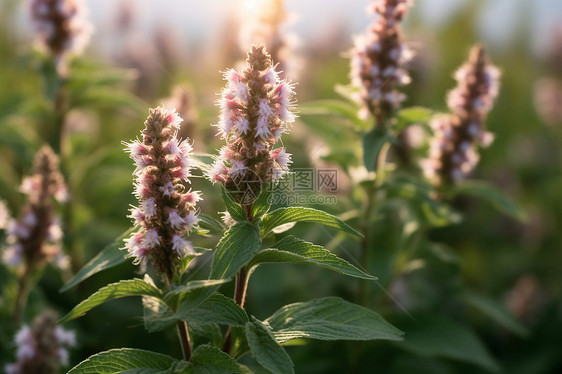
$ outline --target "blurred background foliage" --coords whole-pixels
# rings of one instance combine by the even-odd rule
[[[390,204],[376,216],[370,271],[381,279],[369,287],[369,305],[407,333],[404,343],[373,342],[365,343],[298,341],[303,344],[289,350],[298,373],[362,372],[367,373],[558,373],[562,371],[562,270],[562,117],[546,116],[537,99],[540,79],[562,79],[562,57],[551,48],[562,50],[562,42],[553,29],[538,49],[532,24],[528,18],[520,17],[512,36],[517,42],[489,50],[492,60],[503,71],[500,96],[487,121],[488,129],[496,134],[496,142],[484,152],[473,178],[490,182],[519,204],[526,214],[524,222],[502,214],[491,205],[473,197],[456,198],[452,205],[464,218],[459,222],[437,227],[428,226],[424,236],[406,235],[409,210],[398,204]],[[218,112],[214,102],[222,85],[219,71],[236,64],[243,56],[232,35],[241,19],[222,26],[214,45],[178,43],[180,30],[161,27],[138,40],[134,1],[111,2],[114,17],[94,26],[114,39],[102,41],[95,36],[86,56],[73,60],[67,91],[71,108],[65,124],[69,142],[61,146],[67,154],[66,177],[70,185],[74,210],[72,230],[74,272],[128,228],[127,209],[132,202],[132,165],[120,142],[136,137],[150,106],[173,102],[188,124],[184,134],[194,139],[197,153],[213,153],[221,145],[213,127]],[[15,216],[24,202],[16,187],[30,168],[33,156],[42,142],[45,127],[55,114],[49,100],[52,88],[46,61],[33,49],[23,1],[3,0],[0,5],[0,195]],[[417,54],[410,66],[414,80],[408,87],[406,106],[419,105],[445,112],[445,93],[455,85],[450,75],[465,59],[470,46],[481,39],[477,21],[493,1],[469,1],[439,24],[430,24],[414,5],[405,32]],[[102,306],[69,325],[77,331],[79,347],[70,353],[73,364],[96,352],[116,347],[144,348],[181,356],[173,331],[146,335],[142,323],[141,301],[124,299]],[[353,300],[359,283],[323,269],[291,265],[264,265],[252,276],[247,304],[250,312],[262,320],[284,304],[332,294]],[[348,83],[349,60],[342,54],[351,47],[351,30],[363,28],[340,21],[324,32],[324,38],[302,40],[297,55],[304,62],[297,78],[299,103],[339,97],[333,87]],[[342,157],[347,165],[353,164],[361,145],[340,117],[302,115],[290,135],[284,138],[285,146],[294,156],[294,167],[334,167]],[[32,292],[26,310],[27,321],[46,305],[63,314],[82,299],[107,283],[132,277],[137,269],[129,263],[92,277],[67,293],[58,290],[72,276],[49,269]],[[13,360],[12,327],[9,317],[15,291],[15,279],[7,268],[0,265],[0,364]],[[359,254],[358,242],[304,223],[294,228],[303,239],[323,244],[354,264]],[[354,226],[354,208],[363,196],[350,194],[350,182],[341,171],[336,205],[318,207],[336,214],[346,214]],[[192,179],[194,189],[204,191],[203,212],[216,217],[223,208],[218,189],[198,175]],[[203,256],[191,270],[190,277],[205,277],[210,256]],[[199,238],[201,248],[215,245],[217,237]],[[197,6],[192,4],[177,11],[197,13]],[[516,2],[523,14],[532,5]],[[226,285],[224,292],[230,294],[232,285]],[[299,22],[310,22],[301,14]]]

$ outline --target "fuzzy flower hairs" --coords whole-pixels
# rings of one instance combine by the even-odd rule
[[[241,73],[234,70],[227,70],[224,75],[227,85],[223,90],[219,104],[221,108],[221,115],[218,127],[220,136],[228,143],[220,149],[220,154],[208,175],[213,183],[220,182],[229,191],[242,193],[240,203],[252,203],[241,199],[258,196],[264,182],[277,181],[288,172],[288,167],[291,162],[290,156],[283,147],[273,148],[284,132],[288,132],[289,125],[294,122],[296,117],[294,111],[295,102],[293,85],[286,81],[280,79],[269,55],[263,46],[253,46],[248,54],[246,69]]]
[[[176,135],[182,121],[176,111],[159,107],[151,110],[145,124],[145,128],[142,132],[142,140],[136,140],[131,143],[124,143],[136,166],[134,174],[136,178],[134,192],[139,201],[139,207],[132,207],[130,216],[139,230],[125,240],[127,250],[137,263],[146,264],[148,258],[155,269],[169,283],[178,272],[180,259],[193,252],[192,244],[185,238],[197,222],[196,204],[201,198],[200,193],[186,189],[183,182],[189,182],[190,170],[192,166],[192,146],[186,140],[180,141]]]
[[[404,45],[402,32],[400,24],[408,10],[411,0],[372,0],[368,10],[378,15],[365,34],[356,37],[351,59],[351,76],[352,84],[360,89],[358,99],[375,118],[377,126],[384,126],[389,117],[395,109],[399,108],[402,102],[406,99],[405,95],[397,90],[397,86],[410,84],[411,79],[408,73],[402,66],[411,58],[412,52]]]
[[[499,91],[499,70],[489,63],[485,50],[482,46],[478,45],[471,50],[468,62],[459,68],[454,76],[457,81],[457,87],[449,92],[446,103],[453,114],[438,117],[432,120],[431,125],[434,135],[430,143],[430,157],[422,162],[422,167],[426,176],[438,185],[450,182],[457,182],[462,179],[473,170],[479,159],[477,151],[477,146],[487,147],[493,140],[493,135],[485,130],[485,120]]]

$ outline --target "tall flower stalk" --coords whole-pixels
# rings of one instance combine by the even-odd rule
[[[227,143],[220,151],[220,156],[215,162],[208,176],[213,183],[221,183],[229,192],[234,193],[239,202],[244,208],[247,221],[253,222],[252,207],[254,200],[268,183],[277,181],[288,172],[288,167],[291,162],[290,156],[283,147],[272,148],[280,139],[282,134],[288,131],[290,124],[295,121],[296,116],[294,110],[295,103],[293,85],[285,80],[281,80],[270,56],[263,45],[258,47],[253,46],[248,54],[246,68],[242,73],[232,70],[226,71],[224,75],[227,85],[223,90],[219,104],[221,108],[221,115],[219,125],[219,134]],[[240,307],[244,307],[249,272],[249,268],[243,267],[237,274],[236,279],[234,299]],[[226,352],[230,351],[231,339],[230,328],[224,346]]]
[[[68,164],[71,158],[69,145],[66,138],[65,124],[69,107],[69,103],[66,84],[69,73],[69,62],[72,56],[81,54],[90,40],[93,28],[86,18],[86,9],[82,0],[31,0],[29,4],[29,12],[36,34],[36,46],[45,53],[47,58],[42,61],[42,70],[46,98],[51,103],[53,114],[51,122],[43,125],[43,138],[47,140],[52,149],[61,157],[61,168],[64,175],[68,176]],[[81,256],[75,244],[74,235],[74,208],[71,198],[65,206],[63,218],[65,237],[65,244],[71,257],[71,264],[74,271],[78,271],[81,265]],[[68,188],[71,196],[73,191],[73,186],[69,184]]]
[[[487,147],[493,140],[493,134],[486,131],[485,120],[499,91],[499,70],[489,63],[485,49],[478,45],[472,48],[468,61],[456,71],[454,76],[457,81],[457,87],[449,92],[446,103],[453,114],[438,117],[432,120],[431,126],[435,134],[430,143],[430,149],[429,158],[423,161],[422,165],[425,175],[437,185],[459,182],[471,172],[479,161],[478,146]]]
[[[412,51],[405,46],[401,23],[408,10],[411,0],[373,0],[367,10],[377,15],[364,35],[356,36],[351,54],[351,74],[352,85],[358,88],[357,100],[362,104],[361,117],[367,118],[369,113],[374,117],[374,128],[372,132],[375,136],[383,138],[383,144],[373,160],[365,158],[366,169],[376,171],[376,180],[373,186],[365,187],[366,199],[361,220],[363,238],[361,242],[361,263],[364,268],[368,268],[370,251],[369,244],[370,238],[369,234],[372,214],[376,204],[375,197],[381,195],[376,192],[383,186],[386,175],[386,163],[387,155],[390,149],[390,143],[384,139],[391,126],[391,120],[396,110],[400,108],[406,97],[398,88],[410,83],[411,79],[404,66],[412,56]],[[366,304],[366,280],[361,280],[359,292],[359,298],[362,304]],[[374,143],[365,141],[364,153],[371,152],[370,147],[375,147]]]
[[[66,200],[67,194],[63,178],[58,168],[58,160],[49,146],[43,146],[35,156],[33,167],[33,174],[24,179],[21,186],[21,192],[27,195],[28,200],[21,213],[20,218],[9,223],[7,240],[8,246],[2,255],[5,263],[17,269],[18,273],[19,285],[13,317],[15,322],[19,324],[32,280],[36,272],[41,271],[47,262],[55,261],[59,267],[64,268],[68,267],[68,258],[63,254],[61,246],[62,232],[59,221],[55,216],[55,206],[53,198],[61,202]]]
[[[368,10],[377,15],[365,34],[356,37],[351,59],[351,73],[352,84],[360,89],[358,99],[374,117],[376,126],[384,127],[396,109],[400,107],[406,96],[397,89],[397,87],[409,84],[412,80],[403,65],[411,58],[412,53],[405,45],[400,24],[407,12],[411,0],[373,0],[369,6]]]
[[[125,144],[136,166],[135,175],[135,195],[139,201],[139,207],[132,207],[130,216],[138,230],[125,240],[125,247],[136,263],[146,267],[149,263],[163,279],[168,288],[176,286],[181,276],[181,261],[186,255],[195,253],[191,242],[186,239],[190,231],[197,223],[196,204],[201,199],[200,192],[188,190],[184,183],[189,183],[190,171],[192,164],[191,154],[192,146],[187,140],[179,141],[177,135],[182,120],[176,111],[160,107],[150,110],[141,139]],[[186,323],[178,320],[178,325],[185,357],[189,359],[191,349]]]

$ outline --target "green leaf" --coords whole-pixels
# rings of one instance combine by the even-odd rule
[[[246,215],[242,206],[235,201],[230,194],[225,188],[221,188],[221,193],[224,203],[225,201],[226,208],[228,212],[235,221],[247,221]]]
[[[392,138],[386,129],[378,127],[376,127],[366,133],[363,137],[363,159],[364,165],[368,171],[374,171],[376,168],[376,164],[379,152],[385,143],[389,142]]]
[[[434,114],[432,110],[428,108],[418,106],[400,109],[396,114],[397,123],[395,127],[396,131],[401,131],[406,127],[413,124],[422,123],[427,123],[431,118]]]
[[[252,208],[252,216],[255,218],[260,218],[269,211],[272,203],[272,193],[270,184],[265,184],[262,189],[262,190],[257,198],[254,202]]]
[[[143,373],[157,373],[168,369],[178,361],[173,358],[162,354],[144,350],[136,349],[123,348],[121,349],[114,349],[96,354],[83,361],[79,364],[70,370],[67,374],[109,374],[120,373],[134,369],[153,369],[141,372]]]
[[[64,317],[58,322],[63,323],[69,320],[79,317],[93,308],[108,301],[123,297],[132,296],[148,296],[160,299],[162,295],[160,290],[141,279],[134,279],[130,280],[125,280],[111,284],[100,289],[75,307]]]
[[[200,317],[199,313],[197,308],[213,295],[224,281],[220,280],[214,280],[210,281],[193,281],[184,286],[178,287],[177,292],[171,291],[164,296],[164,305],[157,300],[151,301],[143,299],[144,313],[144,322],[145,326],[149,332],[160,331],[172,326],[179,320],[192,320],[191,316]],[[214,320],[209,319],[202,322],[214,323]]]
[[[180,373],[185,374],[243,374],[247,372],[238,362],[226,353],[223,352],[219,349],[210,345],[201,345],[193,353],[191,360],[186,370]]]
[[[294,373],[293,364],[291,358],[280,344],[275,339],[268,328],[260,321],[252,317],[252,321],[246,324],[246,336],[252,355],[258,362],[262,366],[274,374],[278,374]]]
[[[60,289],[60,292],[64,292],[72,288],[86,279],[99,272],[119,265],[127,260],[128,256],[127,251],[121,250],[123,243],[123,239],[129,236],[136,228],[130,228],[114,241],[106,247],[79,270],[75,276]]]
[[[489,204],[500,212],[518,220],[522,222],[526,221],[527,217],[526,213],[502,192],[486,182],[465,181],[454,187],[456,193],[461,194],[470,195],[481,199],[489,203]]]
[[[208,215],[201,213],[198,216],[199,220],[199,224],[201,227],[210,231],[210,233],[215,234],[221,235],[226,231],[227,227],[222,221]]]
[[[171,317],[177,320],[183,320],[188,322],[205,323],[209,324],[213,323],[231,326],[243,326],[249,321],[246,312],[231,299],[219,293],[215,293],[206,299],[205,301],[194,308],[179,308],[178,312]]]
[[[162,331],[172,326],[176,321],[171,319],[172,312],[161,300],[150,297],[144,296],[142,297],[143,311],[143,320],[145,329],[149,332],[153,332]]]
[[[516,320],[504,306],[496,301],[486,296],[475,293],[466,293],[465,298],[467,303],[501,325],[508,330],[521,337],[527,336],[529,332],[520,322]]]
[[[212,279],[208,280],[194,280],[189,282],[184,285],[179,286],[165,294],[164,299],[167,302],[174,298],[177,299],[182,295],[193,291],[200,288],[204,288],[211,287],[219,285],[226,283],[230,281],[229,279]]]
[[[296,303],[284,306],[264,321],[270,325],[276,340],[280,343],[299,338],[308,338],[324,340],[373,340],[378,339],[401,340],[403,333],[385,320],[378,314],[364,307],[350,303],[338,297],[328,297],[311,300],[307,302]]]
[[[358,237],[362,237],[362,235],[337,217],[322,211],[310,208],[300,207],[285,207],[274,210],[263,217],[261,225],[261,231],[263,237],[267,236],[273,229],[281,225],[293,222],[312,222],[339,229],[350,234]]]
[[[260,245],[260,240],[259,227],[252,223],[248,222],[238,222],[227,231],[218,244],[214,254],[211,270],[210,279],[218,279],[229,278],[233,276],[252,259]]]
[[[414,321],[411,321],[409,326],[404,327],[405,335],[405,339],[401,342],[396,343],[401,347],[414,353],[422,356],[447,358],[474,364],[493,372],[499,372],[499,366],[476,335],[468,328],[455,322],[450,321],[440,316],[432,316],[424,318],[418,318]]]
[[[358,108],[343,101],[337,100],[319,100],[317,101],[309,102],[299,106],[299,111],[301,115],[338,115],[347,119],[354,124],[356,128],[367,128],[367,123],[358,117]]]
[[[293,236],[287,236],[277,243],[273,245],[274,249],[267,249],[258,253],[251,262],[249,266],[257,265],[261,263],[304,263],[313,264],[322,267],[353,277],[371,280],[375,280],[378,278],[365,273],[343,259],[340,258],[321,246],[299,239]]]

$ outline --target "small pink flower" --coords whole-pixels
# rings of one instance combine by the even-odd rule
[[[172,228],[177,229],[175,230],[180,230],[186,222],[178,213],[177,210],[171,210],[168,214],[168,222]]]
[[[161,238],[158,233],[159,232],[155,229],[148,229],[144,235],[142,242],[142,247],[151,248],[153,248],[157,246],[161,243]]]

